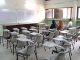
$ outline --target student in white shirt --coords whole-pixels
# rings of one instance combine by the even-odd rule
[[[73,24],[71,19],[70,18],[68,25],[68,27],[72,27]]]

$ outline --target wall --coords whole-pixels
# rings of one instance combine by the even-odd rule
[[[73,7],[75,3],[79,6],[80,6],[80,0],[49,0],[51,1],[46,1],[45,3],[45,7],[48,8],[55,8],[68,7]],[[77,2],[76,3],[76,1],[77,1]]]

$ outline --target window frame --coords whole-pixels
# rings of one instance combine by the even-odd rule
[[[77,17],[78,21],[80,18],[78,18],[79,10],[80,7],[77,7]]]
[[[54,19],[53,16],[53,9],[56,9],[54,8],[50,8],[46,9],[45,10],[45,19]],[[52,9],[52,18],[47,18],[46,15],[46,10],[48,10],[48,9]],[[71,8],[70,17],[71,18],[62,18],[65,19],[71,19],[72,15],[72,8],[74,7],[61,7],[63,8],[67,8],[67,12],[68,14],[68,8]],[[67,16],[68,16],[69,15],[67,15]]]

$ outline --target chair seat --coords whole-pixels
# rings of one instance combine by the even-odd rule
[[[15,46],[18,44],[15,42],[12,44]]]
[[[19,54],[26,55],[27,53],[27,47],[18,51],[16,52]]]

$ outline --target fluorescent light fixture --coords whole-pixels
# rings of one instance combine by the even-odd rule
[[[4,6],[5,4],[5,0],[1,0],[0,2],[0,6]]]
[[[36,4],[35,0],[26,0],[25,3],[24,7],[27,9],[31,10],[35,10],[36,8]]]

